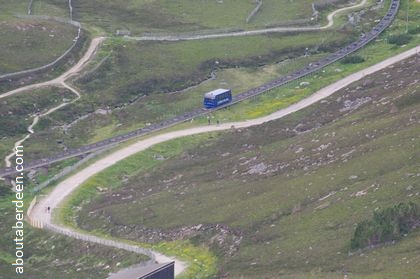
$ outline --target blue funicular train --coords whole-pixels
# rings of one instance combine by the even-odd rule
[[[205,108],[214,108],[230,102],[232,101],[232,97],[231,90],[229,89],[217,89],[212,91],[205,94],[203,103]]]

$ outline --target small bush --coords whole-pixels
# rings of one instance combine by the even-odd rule
[[[9,196],[12,192],[10,188],[6,186],[0,185],[0,197],[5,197]]]
[[[401,203],[393,207],[388,208],[380,212],[375,212],[372,220],[367,220],[363,221],[357,225],[353,238],[351,240],[351,249],[359,249],[399,239],[404,235],[408,233],[415,228],[420,225],[420,211],[419,206],[411,202],[409,203]]]
[[[399,46],[407,44],[411,39],[412,37],[410,35],[404,34],[400,34],[402,35],[396,35],[390,36],[388,41],[390,44],[394,44]]]
[[[362,63],[366,60],[363,57],[356,55],[352,56],[348,56],[342,59],[341,62],[343,64],[355,64]]]
[[[411,92],[413,93],[406,94],[396,100],[395,104],[399,109],[403,109],[403,108],[415,105],[420,104],[420,94],[419,94],[415,92]]]
[[[412,35],[415,35],[420,33],[420,26],[416,27],[409,28],[408,33]]]

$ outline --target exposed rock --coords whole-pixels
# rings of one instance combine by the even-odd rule
[[[247,173],[250,174],[263,174],[267,169],[267,167],[263,161],[262,163],[260,163],[256,165],[251,166],[251,167],[248,171]]]

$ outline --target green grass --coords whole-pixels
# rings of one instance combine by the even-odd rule
[[[27,12],[27,7],[29,2],[25,1],[18,1],[0,0],[0,8],[1,6],[0,16],[2,19],[11,17],[10,16],[10,15],[19,14],[26,14]]]
[[[230,0],[219,3],[216,1],[200,1],[188,0],[173,2],[175,1],[165,0],[159,3],[163,10],[169,14],[180,19],[183,22],[187,22],[205,28],[218,28],[222,29],[237,28],[246,28],[264,27],[268,25],[275,25],[279,23],[284,23],[291,20],[306,18],[310,18],[312,14],[311,1],[304,1],[292,2],[284,0],[278,1],[269,0],[264,2],[262,8],[248,24],[245,23],[246,19],[250,13],[257,5],[251,1],[240,1]]]
[[[65,19],[69,19],[69,15],[70,11],[69,10],[68,1],[64,0],[35,0],[33,3],[32,10],[32,14],[35,15],[46,15],[60,17]]]
[[[68,204],[74,204],[87,203],[95,196],[99,186],[100,187],[109,190],[117,187],[121,185],[121,180],[125,178],[128,174],[132,176],[137,173],[150,169],[158,165],[161,162],[157,159],[151,160],[157,153],[165,158],[173,157],[180,154],[184,149],[185,143],[183,139],[170,141],[170,148],[168,148],[168,144],[163,144],[155,146],[140,154],[140,156],[133,156],[129,158],[124,166],[117,164],[109,169],[106,176],[95,176],[86,181],[84,189],[78,190],[78,194],[72,196]],[[72,223],[71,219],[65,219],[72,216],[71,212],[75,209],[69,206],[65,206],[60,212],[57,220],[62,220],[66,224],[71,225]],[[200,136],[190,137],[188,143],[193,145],[203,140],[203,138],[208,138],[208,135]]]
[[[250,23],[246,24],[246,18],[256,5],[254,1],[245,1],[225,0],[221,2],[206,0],[202,1],[186,0],[175,1],[165,0],[156,0],[152,1],[142,0],[118,1],[107,2],[100,0],[93,1],[77,1],[73,2],[75,19],[88,24],[89,26],[98,28],[108,33],[114,34],[117,29],[129,29],[135,36],[147,32],[179,32],[215,29],[224,30],[261,28],[270,25],[286,24],[297,19],[310,18],[312,13],[311,2],[307,0],[290,2],[285,0],[278,1],[270,0],[265,0],[261,10]],[[336,3],[324,7],[329,8],[336,7]],[[48,0],[51,4],[54,1]]]
[[[72,44],[77,31],[75,27],[61,23],[50,21],[9,17],[6,21],[0,22],[0,35],[2,39],[0,42],[0,55],[2,58],[0,65],[0,75],[39,67],[52,62],[66,51]]]
[[[26,144],[35,145],[34,149],[42,149],[42,143],[47,136],[55,141],[64,141],[67,146],[76,147],[83,143],[96,141],[116,134],[120,134],[156,121],[160,121],[200,106],[202,93],[216,87],[232,87],[235,93],[254,87],[287,71],[291,71],[323,55],[327,51],[342,43],[344,33],[327,32],[320,38],[317,33],[260,36],[174,43],[137,43],[116,39],[107,41],[97,57],[98,67],[94,66],[76,82],[76,86],[86,93],[80,101],[65,108],[48,119],[41,121],[40,126],[43,122],[70,123],[82,115],[94,112],[97,108],[120,107],[108,115],[93,114],[73,127],[64,136],[59,130],[47,131],[41,135],[36,135]],[[266,113],[287,105],[307,95],[315,87],[311,86],[296,94],[288,92],[264,99],[271,107],[263,109]],[[305,47],[323,44],[319,54],[307,58],[289,61],[282,65],[273,66],[274,72],[269,72],[270,67],[255,67],[269,64],[302,54]],[[217,80],[199,83],[207,78],[212,70],[217,70]],[[195,84],[200,85],[175,94],[167,94],[163,92],[182,89]],[[242,117],[258,116],[258,111]],[[242,110],[248,110],[249,106],[244,105]],[[57,147],[49,149],[52,152],[57,151]],[[300,48],[295,44],[299,41]]]
[[[217,272],[217,258],[211,253],[207,247],[198,247],[193,245],[187,241],[174,241],[170,242],[163,242],[152,246],[152,248],[166,255],[175,256],[187,262],[188,266],[187,270],[177,277],[177,279],[202,278],[209,278]]]
[[[27,142],[28,146],[35,145],[35,149],[42,150],[42,143],[47,136],[55,141],[62,140],[70,147],[76,147],[87,142],[93,142],[142,127],[149,123],[157,122],[200,106],[203,92],[219,87],[231,87],[236,94],[297,68],[317,58],[317,56],[291,60],[283,63],[258,67],[254,66],[273,62],[271,56],[259,57],[254,53],[251,60],[246,56],[256,51],[253,46],[232,54],[238,57],[232,63],[231,59],[215,67],[217,76],[215,80],[205,81],[196,86],[175,94],[167,94],[158,90],[180,89],[193,83],[197,78],[201,79],[206,77],[211,68],[204,71],[200,66],[194,70],[194,65],[209,58],[224,62],[216,56],[221,57],[239,42],[243,45],[248,40],[254,41],[258,38],[264,38],[260,44],[269,47],[264,51],[272,51],[273,41],[281,45],[283,36],[257,36],[255,37],[222,40],[223,44],[211,43],[214,48],[213,53],[204,53],[207,41],[172,43],[135,43],[118,40],[108,41],[97,57],[98,68],[93,66],[94,71],[90,71],[76,82],[77,86],[89,93],[83,96],[82,100],[52,115],[50,120],[58,123],[71,122],[81,115],[93,112],[99,108],[112,108],[112,104],[119,106],[111,114],[105,115],[92,114],[86,119],[75,125],[64,136],[59,130],[49,131],[39,135],[35,135]],[[398,19],[390,29],[376,41],[356,54],[366,59],[364,63],[345,65],[337,63],[326,68],[324,72],[320,72],[287,86],[269,92],[258,98],[241,103],[230,108],[216,113],[212,116],[223,122],[258,117],[272,112],[296,102],[317,90],[345,76],[418,44],[419,40],[415,35],[409,45],[397,48],[384,40],[392,35],[405,32],[404,15],[400,14]],[[410,29],[419,20],[413,5],[410,11]],[[181,127],[207,123],[206,118],[198,118],[192,123],[182,125]],[[157,63],[148,63],[146,55],[156,58]],[[129,101],[142,94],[148,94],[133,102]],[[180,69],[172,69],[171,65],[180,64]],[[300,82],[309,82],[309,85],[299,86]],[[163,58],[159,58],[159,51],[164,52]],[[274,57],[275,61],[285,59],[281,57]],[[193,52],[196,61],[189,58]],[[49,148],[52,153],[59,149]],[[229,68],[236,65],[243,66],[238,68]],[[288,35],[293,37],[302,35]]]
[[[163,145],[158,145],[146,151],[140,156],[133,156],[128,159],[122,170],[118,165],[110,168],[110,173],[103,177],[93,177],[87,181],[86,187],[77,191],[77,194],[72,196],[68,201],[71,204],[84,204],[94,198],[98,189],[103,188],[101,191],[107,191],[120,185],[122,179],[126,179],[126,174],[132,176],[137,173],[150,169],[158,165],[160,161],[155,159],[149,160],[158,154],[166,158],[170,158],[179,155],[184,149],[185,141],[181,140],[171,141],[169,149],[167,144]],[[174,255],[189,263],[188,271],[180,278],[206,278],[216,272],[216,258],[205,246],[194,246],[188,241],[162,242],[155,245],[146,244],[136,241],[134,244],[152,248],[157,251],[170,255]],[[76,228],[71,216],[75,208],[71,206],[63,206],[55,217],[57,221],[61,222],[68,226]],[[208,137],[208,135],[191,137],[188,142],[193,145]],[[103,230],[97,228],[94,233],[99,236],[107,236]]]
[[[12,148],[17,140],[22,138],[28,133],[27,128],[33,121],[34,115],[44,113],[50,109],[60,105],[63,101],[70,102],[75,98],[75,94],[66,89],[54,87],[49,87],[47,88],[34,90],[30,92],[26,92],[9,97],[2,100],[2,105],[0,108],[0,133],[2,136],[0,140],[0,156],[3,158],[10,153]],[[35,131],[41,131],[59,123],[45,120],[34,127]],[[52,142],[44,141],[42,150],[46,150],[51,143]],[[36,154],[37,150],[33,150],[29,149],[31,153]],[[43,157],[45,155],[44,151],[37,151],[42,153]],[[33,158],[29,153],[27,159]],[[0,165],[4,166],[4,162],[2,159]]]
[[[66,168],[74,165],[80,160],[77,158],[71,158],[66,160],[55,163],[48,166],[48,170],[45,172],[37,172],[29,182],[29,185],[32,191],[34,187],[52,178]],[[53,180],[50,184],[54,183],[54,181]]]
[[[15,244],[13,240],[15,236],[11,227],[15,219],[13,204],[10,202],[13,200],[14,194],[1,195],[0,202],[0,206],[2,213],[0,220],[0,231],[2,235],[0,239],[0,267],[1,271],[0,275],[0,279],[26,278],[56,278],[59,273],[61,278],[69,279],[74,278],[104,278],[110,272],[114,272],[120,269],[140,262],[146,260],[145,256],[110,248],[104,247],[100,245],[83,242],[42,230],[34,229],[27,223],[24,224],[24,275],[17,275],[11,263],[15,260],[14,252],[15,248]],[[32,197],[28,194],[25,199],[26,211]],[[1,189],[5,187],[2,183]]]
[[[309,276],[320,278],[339,278],[347,271],[357,278],[380,278],[386,274],[393,274],[392,278],[411,278],[416,273],[419,259],[412,247],[418,247],[418,233],[414,232],[397,245],[381,248],[352,256],[347,254],[351,236],[357,222],[369,217],[373,210],[384,208],[402,201],[417,199],[419,193],[415,175],[419,157],[415,155],[420,147],[417,143],[418,134],[411,114],[418,106],[414,73],[416,60],[409,65],[405,64],[384,71],[357,83],[322,104],[307,109],[284,120],[241,131],[188,137],[159,145],[129,158],[91,179],[70,201],[75,207],[83,200],[84,210],[78,212],[77,222],[82,228],[99,230],[103,233],[112,228],[113,235],[130,238],[134,235],[119,230],[120,226],[134,227],[139,225],[170,230],[189,225],[222,223],[242,231],[244,238],[237,253],[232,257],[225,256],[219,247],[210,246],[212,251],[219,256],[219,267],[235,279],[244,274],[248,278],[261,278],[260,271],[267,277],[299,278]],[[351,114],[341,111],[345,99],[367,98],[374,98],[368,105]],[[247,175],[251,166],[262,162],[270,168],[285,166],[269,175]],[[298,135],[290,132],[295,127],[308,130],[319,125],[324,126],[311,132]],[[396,79],[404,79],[408,87],[389,82]],[[157,153],[166,158],[164,162],[153,159]],[[98,197],[97,186],[108,188]],[[404,69],[412,74],[401,76],[400,69]],[[393,102],[397,105],[398,112],[391,112]],[[333,191],[337,192],[328,198],[320,199]],[[181,178],[167,182],[181,173]],[[68,206],[65,215],[73,211]],[[387,82],[390,89],[382,89]],[[399,102],[401,98],[412,102]],[[126,195],[133,195],[127,202]],[[384,72],[393,76],[387,78]]]
[[[294,43],[290,40],[300,38],[302,46],[307,42],[315,43],[321,40],[313,34],[282,36],[260,36],[249,38],[222,39],[214,41],[202,41],[175,43],[135,43],[118,40],[108,41],[96,61],[103,61],[97,70],[84,75],[75,84],[84,93],[81,100],[60,110],[46,119],[40,121],[40,127],[49,126],[55,123],[70,123],[80,116],[93,112],[99,108],[108,108],[122,107],[122,109],[114,109],[112,114],[106,115],[91,114],[88,118],[76,124],[64,134],[60,129],[50,130],[44,129],[42,134],[36,134],[26,143],[28,148],[41,151],[46,136],[52,141],[62,140],[68,147],[76,147],[87,142],[92,142],[158,121],[165,119],[200,106],[203,92],[215,86],[226,86],[234,88],[235,93],[254,87],[279,75],[296,69],[325,54],[321,53],[311,57],[295,59],[282,63],[260,67],[255,66],[281,61],[290,56],[300,56],[304,50],[292,50]],[[220,64],[215,68],[217,76],[215,80],[200,83],[207,79],[216,59]],[[198,87],[190,88],[181,93],[167,94],[162,92],[181,89],[199,83]],[[328,35],[329,40],[336,44],[341,38]],[[237,46],[250,41],[249,47],[242,49]],[[50,146],[49,152],[58,151],[57,146]],[[206,51],[210,44],[213,50]],[[136,102],[131,101],[143,95]],[[178,63],[179,67],[175,69],[174,65]],[[236,65],[241,68],[231,68]]]
[[[346,200],[346,210],[343,210],[342,206],[323,205],[320,207],[326,206],[327,214],[319,214],[319,209],[314,211],[315,213],[310,214],[311,208],[304,214],[308,213],[307,217],[303,218],[300,213],[296,213],[287,218],[288,211],[297,204],[305,204],[306,201],[304,196],[297,196],[284,206],[282,205],[281,210],[277,214],[282,216],[285,207],[285,221],[281,223],[275,223],[276,227],[283,226],[289,226],[297,217],[302,224],[294,225],[290,228],[280,232],[275,229],[264,228],[261,233],[261,239],[257,239],[255,246],[246,246],[245,250],[240,252],[240,259],[233,262],[232,267],[232,276],[239,276],[240,272],[244,267],[241,262],[251,264],[245,267],[246,272],[249,272],[250,279],[258,270],[266,270],[278,265],[283,268],[279,271],[275,271],[271,275],[282,276],[286,278],[299,278],[307,276],[323,277],[328,278],[341,278],[340,272],[334,270],[338,266],[330,265],[326,266],[321,262],[324,258],[317,261],[315,252],[311,253],[306,259],[305,257],[293,254],[296,250],[296,246],[300,248],[304,247],[311,251],[315,249],[316,251],[324,253],[339,252],[339,255],[345,254],[347,248],[342,240],[337,240],[331,232],[338,228],[346,236],[350,236],[350,229],[352,225],[350,221],[343,225],[344,227],[337,226],[344,216],[348,216],[351,211],[360,206],[369,206],[371,201],[374,204],[387,205],[391,199],[391,195],[386,193],[378,193],[378,197],[381,197],[380,203],[374,199],[356,203]],[[341,262],[349,273],[354,274],[354,278],[381,278],[387,272],[397,278],[402,274],[417,274],[416,263],[418,263],[418,256],[410,248],[418,242],[418,234],[413,234],[396,246],[390,247],[385,247],[369,252],[368,257],[363,256],[359,258],[355,257],[346,258],[343,256],[338,256]],[[268,105],[273,99],[268,98],[263,100],[263,104],[256,108],[248,115],[246,109],[236,111],[237,113],[228,112],[224,114],[214,116],[221,119],[239,119],[249,117],[254,117],[262,115],[286,105],[289,102],[294,101],[317,88],[322,87],[322,85],[337,79],[342,75],[360,69],[356,67],[343,69],[345,71],[339,73],[334,70],[337,68],[343,70],[341,65],[335,68],[336,64],[324,73],[321,73],[309,79],[311,88],[293,88],[299,85],[294,84],[287,88],[285,94],[281,96],[286,99],[274,105]],[[397,51],[401,51],[409,47],[396,49],[392,49],[385,42],[379,42],[362,52],[362,57],[369,58],[366,63],[358,66],[364,67],[392,54]],[[284,240],[275,242],[280,248],[281,256],[276,256],[279,251],[269,251],[269,258],[263,258],[266,262],[267,266],[258,262],[256,266],[252,264],[251,260],[253,255],[252,251],[257,251],[262,254],[267,250],[267,244],[263,243],[266,238],[270,239],[278,237],[283,237],[283,234],[292,239],[290,246],[283,244]],[[250,226],[249,222],[257,221],[266,216],[266,211],[255,214],[255,216],[245,216],[251,219],[248,223],[239,221],[236,223],[232,220],[239,219],[241,211],[245,211],[248,208],[263,210],[257,207],[261,200],[257,200],[247,203],[248,207],[238,208],[236,212],[227,220],[236,226]],[[332,248],[326,251],[320,248],[321,244],[311,249],[305,246],[307,244],[312,245],[313,243],[304,239],[309,236],[298,232],[305,231],[312,231],[322,234],[318,240],[328,238],[328,244],[333,243]],[[216,216],[207,216],[208,220],[213,221],[217,221],[224,220],[224,215],[223,210],[227,208],[224,205],[226,200],[221,199],[220,204],[215,205],[211,204],[210,208],[221,208],[213,214]],[[363,167],[368,168],[374,163],[382,163],[390,158],[380,156],[383,152],[379,151],[372,156],[380,159],[371,160],[366,165],[356,169],[362,172]],[[181,222],[188,224],[189,221],[194,220],[197,216],[192,216],[188,215],[178,219],[175,218],[172,223],[168,222],[168,226],[175,226]],[[167,218],[167,216],[171,216],[169,211],[173,205],[169,204],[160,212],[158,212],[158,216],[162,216],[162,218]],[[159,194],[160,196],[151,199],[151,206],[154,208],[155,203],[162,200],[166,201],[170,197],[163,194]],[[398,21],[391,30],[390,33],[399,33],[404,27],[402,21]],[[369,216],[373,208],[368,208],[371,210],[361,211],[357,211],[357,216],[351,220],[355,220],[358,218]],[[400,179],[398,173],[392,173],[388,176],[384,176],[382,181],[395,180]],[[400,146],[401,150],[398,150],[390,155],[393,159],[399,156],[398,152],[407,148],[413,148],[409,146]],[[399,200],[404,200],[404,196],[400,194],[407,185],[405,184],[399,188],[400,192],[392,192],[401,199]],[[334,220],[330,223],[326,223],[325,228],[319,229],[319,220]],[[193,192],[194,198],[201,196],[199,195],[215,194],[217,195],[215,191],[209,191],[206,193],[199,193]],[[398,254],[403,254],[410,259],[408,264],[402,265],[404,263]],[[299,97],[289,92],[294,90],[304,92]],[[291,185],[297,189],[305,190],[295,185],[306,182],[302,180]],[[294,255],[290,261],[292,267],[289,266],[289,259],[284,256],[289,253]],[[155,222],[161,224],[158,220],[146,220],[151,227]],[[376,123],[370,128],[374,129],[380,126],[385,127],[382,123]],[[185,204],[193,209],[198,205],[193,202]],[[103,130],[111,134],[113,124]],[[357,133],[357,129],[355,130],[350,129],[350,133],[345,135],[350,138],[353,132]],[[232,192],[223,191],[221,195],[232,196]],[[301,271],[296,269],[298,267],[308,265],[310,266]],[[330,173],[327,171],[318,175],[319,177],[326,176]],[[250,107],[256,105],[256,101],[245,104]],[[328,180],[320,180],[316,183],[321,184],[323,183],[328,184]],[[204,187],[210,188],[215,185],[204,183]],[[271,152],[279,147],[275,146],[267,149]],[[256,186],[252,184],[246,189],[253,190]],[[246,74],[236,75],[236,77],[246,78]],[[219,263],[224,269],[226,265],[231,264],[230,262],[225,265],[224,263]],[[281,143],[280,147],[287,147],[287,143]],[[399,165],[406,158],[402,157],[398,162]],[[155,102],[155,111],[159,112],[156,108],[160,104]],[[336,194],[338,198],[344,199],[346,195],[340,196]],[[119,206],[110,209],[120,211]],[[392,142],[387,139],[383,142],[389,144]],[[355,169],[357,164],[353,164],[350,168]],[[101,135],[96,134],[96,139],[100,139]],[[357,189],[362,189],[358,183],[356,184]],[[233,187],[236,185],[227,183],[227,185]],[[274,221],[277,221],[274,215],[271,215]],[[412,171],[409,169],[402,169],[402,171]],[[258,184],[261,188],[265,186],[264,184]],[[130,177],[133,173],[125,173]],[[313,209],[319,205],[311,205]],[[373,265],[375,266],[374,270],[369,268]],[[273,190],[275,185],[269,185]],[[260,198],[265,201],[266,196]],[[323,81],[318,82],[321,76]],[[258,274],[253,276],[258,279]],[[320,190],[327,192],[325,188]],[[369,127],[365,122],[366,129]],[[306,264],[308,258],[310,263]],[[93,198],[95,190],[93,191],[92,196]],[[249,72],[244,69],[244,73]],[[343,177],[341,181],[346,181]],[[298,201],[303,199],[303,203]],[[295,240],[293,235],[297,235]],[[213,252],[217,254],[217,249]],[[273,262],[273,258],[278,261]],[[353,270],[357,270],[355,275]],[[335,214],[340,215],[336,218]],[[238,72],[243,71],[240,68]],[[401,103],[407,104],[406,101]],[[232,74],[236,73],[233,70]],[[277,95],[272,98],[277,98]],[[332,188],[336,187],[333,184]],[[141,163],[145,161],[138,161]],[[414,41],[411,45],[415,44]],[[272,208],[268,208],[270,211]],[[103,231],[105,228],[101,228]]]
[[[141,126],[171,117],[196,108],[201,105],[203,92],[211,91],[213,88],[226,87],[231,88],[235,94],[250,89],[270,80],[299,68],[323,55],[318,56],[288,60],[278,64],[259,67],[254,69],[250,68],[222,69],[216,72],[216,78],[205,81],[197,86],[189,88],[178,93],[168,94],[156,94],[143,97],[140,101],[127,106],[122,112],[107,116],[113,120],[99,130],[95,130],[95,137],[89,141],[92,142],[103,139],[116,134],[124,133]],[[126,115],[133,115],[127,119]]]
[[[63,103],[64,101],[69,102],[75,98],[75,94],[68,90],[63,88],[51,87],[34,90],[29,92],[25,92],[21,94],[14,95],[3,100],[2,103],[3,105],[0,109],[1,122],[1,127],[0,131],[3,136],[13,136],[19,134],[26,133],[26,128],[32,121],[32,119],[28,117],[38,114],[44,113],[53,108]]]
[[[26,85],[37,83],[54,79],[75,64],[81,57],[87,49],[89,42],[89,36],[92,34],[85,30],[82,30],[81,37],[76,45],[69,54],[65,58],[55,65],[55,67],[35,73],[18,77],[14,77],[13,79],[5,79],[0,82],[0,92],[4,93],[14,89],[22,87]],[[7,17],[6,22],[10,20],[10,17]],[[70,47],[71,41],[66,50]],[[45,63],[53,62],[49,61]],[[27,59],[31,59],[30,57]]]
[[[332,1],[316,1],[318,9],[321,13],[318,20],[310,20],[312,15],[312,1],[265,0],[262,7],[249,23],[246,23],[246,19],[250,13],[256,6],[255,1],[244,1],[226,0],[222,2],[207,0],[202,1],[188,0],[173,1],[167,0],[145,0],[115,1],[109,2],[101,0],[93,1],[73,1],[74,19],[84,23],[89,30],[99,33],[115,34],[116,30],[123,29],[128,29],[135,35],[152,32],[167,33],[167,32],[224,31],[263,28],[271,26],[292,25],[313,25],[325,21],[326,13],[338,8],[345,4],[349,4],[348,0]],[[33,3],[33,14],[38,15],[48,14],[65,18],[69,17],[68,2],[63,0],[40,0]],[[23,6],[19,9],[26,11],[27,7]],[[13,6],[9,9],[18,9]]]
[[[307,38],[308,34],[292,35],[285,36],[264,36],[206,41],[171,43],[136,43],[119,40],[107,41],[105,46],[98,55],[96,62],[101,64],[77,81],[77,86],[87,92],[80,101],[63,109],[40,122],[40,127],[48,126],[52,123],[70,123],[80,116],[93,112],[97,109],[118,106],[112,114],[106,115],[91,114],[88,118],[75,125],[64,135],[60,129],[53,130],[44,129],[42,134],[35,135],[26,143],[30,149],[39,150],[36,156],[42,155],[46,136],[54,142],[63,141],[68,147],[76,147],[87,142],[92,142],[142,127],[148,123],[160,121],[189,110],[201,106],[201,97],[204,92],[216,87],[230,87],[237,93],[258,85],[287,71],[291,71],[313,60],[313,56],[304,59],[292,60],[278,65],[266,64],[285,59],[283,55],[273,57],[269,54],[261,57],[257,54],[276,52],[272,43],[278,44],[279,50],[284,49],[283,42],[289,38]],[[212,116],[222,121],[244,119],[264,115],[297,101],[318,89],[348,74],[381,60],[418,43],[418,37],[414,37],[409,46],[398,48],[388,44],[383,40],[392,35],[401,33],[405,28],[404,15],[400,14],[395,24],[377,41],[357,54],[366,59],[365,63],[344,66],[339,63],[331,66],[322,72],[301,80],[310,82],[309,86],[299,86],[300,81],[266,94],[254,100],[245,102],[218,113]],[[204,63],[204,68],[199,65],[206,61],[220,61],[216,68],[217,79],[203,82],[196,86],[175,94],[166,94],[161,91],[181,89],[205,79],[212,69],[212,65]],[[418,6],[411,6],[410,15],[410,28],[413,28],[418,20]],[[247,40],[253,42],[262,37],[260,45],[266,47],[256,50],[253,44],[246,44]],[[48,147],[49,155],[60,150],[59,146],[53,145]],[[238,57],[228,60],[218,59],[224,57],[226,52]],[[188,125],[203,124],[208,120],[201,118]],[[245,50],[233,51],[237,44],[246,45]],[[157,63],[149,63],[147,59],[148,54],[157,59]],[[206,45],[211,42],[212,49],[210,53],[205,53]],[[164,52],[166,60],[159,58],[158,50]],[[149,94],[133,102],[130,101],[144,94]],[[175,69],[170,65],[180,64],[180,69]],[[195,59],[190,59],[190,53],[194,54]],[[265,67],[254,67],[266,63]],[[242,66],[238,68],[229,68],[233,66]]]
[[[144,97],[139,101],[127,106],[124,112],[114,114],[102,129],[95,133],[96,135],[91,142],[143,126],[147,123],[165,119],[200,106],[202,93],[218,87],[228,87],[233,89],[234,94],[256,86],[300,67],[320,57],[315,56],[304,59],[291,60],[284,63],[253,69],[245,68],[218,70],[216,79],[207,81],[196,87],[191,88],[175,95],[153,95]],[[294,103],[331,83],[352,73],[374,64],[398,52],[402,52],[418,43],[417,39],[405,47],[397,49],[383,41],[371,45],[358,53],[366,60],[362,63],[356,64],[348,64],[336,63],[317,73],[286,86],[276,89],[257,98],[242,103],[225,110],[214,113],[212,117],[223,122],[253,118],[263,116]],[[195,120],[193,125],[206,123],[208,119],[204,117]],[[306,81],[308,85],[299,84]],[[127,115],[132,116],[127,119]]]
[[[147,123],[163,120],[201,105],[201,94],[214,86],[221,87],[233,87],[234,94],[258,85],[257,81],[263,82],[276,76],[263,70],[260,75],[261,67],[256,72],[254,66],[283,60],[287,56],[293,55],[293,53],[287,54],[289,47],[295,50],[296,44],[292,41],[300,41],[302,47],[312,43],[316,45],[322,41],[340,40],[335,33],[325,33],[325,37],[317,38],[316,34],[293,34],[285,36],[260,36],[240,38],[230,38],[207,41],[168,43],[136,43],[118,40],[108,41],[100,53],[97,62],[101,65],[94,71],[90,71],[76,82],[77,86],[89,93],[84,98],[84,102],[68,108],[67,118],[71,119],[72,114],[90,112],[99,107],[114,106],[123,107],[111,115],[91,118],[80,123],[83,129],[73,130],[78,138],[83,137],[89,142],[97,140],[143,126]],[[212,69],[216,69],[221,76],[214,82],[204,82],[200,86],[175,94],[162,94],[162,92],[178,90],[198,83],[207,77]],[[295,95],[279,105],[286,105],[304,96],[313,88],[308,88],[303,95]],[[223,70],[233,66],[244,66],[239,69]],[[289,71],[297,68],[286,64]],[[314,57],[310,57],[304,61],[313,61]],[[300,59],[296,65],[303,65]],[[247,47],[237,48],[238,45]],[[280,107],[272,105],[274,109]],[[219,64],[213,64],[217,60]],[[84,135],[79,134],[80,130]]]
[[[82,89],[90,92],[89,99],[97,105],[104,105],[115,106],[125,102],[129,102],[146,95],[176,91],[199,83],[208,77],[213,69],[231,68],[240,66],[252,67],[281,61],[288,57],[295,57],[303,55],[306,48],[316,48],[323,42],[327,51],[333,49],[349,39],[348,36],[354,34],[333,33],[315,33],[243,37],[233,38],[223,38],[219,39],[175,42],[135,42],[116,39],[105,43],[103,51],[110,56],[96,71],[79,79],[77,85]]]
[[[292,21],[311,18],[313,13],[311,5],[312,5],[313,1],[294,1],[292,2],[285,0],[278,1],[274,0],[264,0],[260,11],[259,11],[250,22],[258,26],[266,26],[279,25],[287,23],[288,21]],[[316,21],[311,23],[308,23],[305,25],[316,24]]]
[[[335,63],[314,74],[308,76],[292,83],[286,86],[280,87],[251,100],[245,101],[238,105],[233,106],[227,109],[214,113],[212,117],[221,121],[241,120],[263,116],[294,103],[320,89],[350,74],[379,62],[391,56],[416,46],[420,43],[420,37],[414,35],[411,41],[406,45],[397,47],[387,42],[389,37],[397,34],[401,34],[405,32],[405,15],[400,12],[393,25],[376,41],[355,53],[366,60],[363,63],[343,65],[341,62]],[[409,28],[414,28],[420,20],[420,4],[411,3],[409,16],[410,20]],[[197,119],[198,123],[205,124],[208,120],[203,116],[202,118]],[[403,2],[401,9],[403,12],[406,7]],[[301,82],[308,82],[308,85],[300,85]]]

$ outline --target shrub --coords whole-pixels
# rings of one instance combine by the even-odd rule
[[[391,207],[379,212],[375,212],[372,220],[367,220],[363,221],[357,225],[353,238],[351,240],[351,249],[356,249],[363,248],[378,244],[400,239],[403,235],[407,234],[412,230],[418,226],[420,226],[420,209],[415,203],[409,202],[411,203],[401,203],[393,207]]]
[[[356,55],[352,56],[348,56],[342,59],[341,62],[343,64],[355,64],[362,63],[366,60],[363,57]]]
[[[388,42],[391,44],[399,45],[398,46],[407,44],[411,39],[412,37],[410,35],[404,34],[400,34],[402,35],[394,35],[389,37]]]
[[[414,27],[412,27],[408,29],[408,33],[412,35],[416,35],[416,34],[420,33],[420,26],[416,27],[412,28]]]

